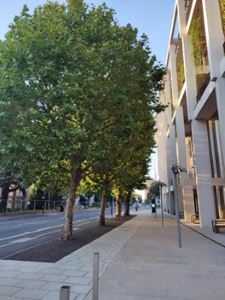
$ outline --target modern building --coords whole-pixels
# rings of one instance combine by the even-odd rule
[[[225,0],[176,0],[175,5],[169,42],[169,46],[166,61],[166,72],[164,89],[160,94],[161,102],[167,106],[166,111],[157,116],[157,123],[158,131],[157,135],[159,170],[159,180],[165,182],[167,186],[162,188],[164,207],[167,213],[175,214],[174,189],[174,179],[171,170],[172,165],[179,164],[188,171],[179,175],[178,193],[180,201],[180,211],[188,223],[199,218],[200,227],[211,227],[211,221],[216,218],[225,219],[225,197],[224,193],[225,181],[225,60]]]

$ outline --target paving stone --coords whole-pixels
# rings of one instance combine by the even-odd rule
[[[42,278],[43,276],[44,275],[40,273],[22,272],[24,273],[20,273],[16,275],[16,278],[24,279],[28,279],[37,280]]]
[[[16,278],[10,278],[4,277],[0,277],[0,284],[2,285],[13,286],[17,285],[15,284],[17,283],[22,279]]]
[[[83,277],[88,273],[84,271],[72,270],[64,270],[61,274],[65,276],[70,276],[79,277]]]
[[[47,274],[43,275],[42,273],[41,279],[44,281],[55,282],[64,282],[68,276],[58,275],[49,274],[45,275]]]
[[[11,296],[15,294],[17,292],[21,290],[21,288],[8,286],[4,285],[0,285],[0,299],[4,296]]]
[[[48,294],[41,298],[41,300],[58,300],[59,298],[60,292],[59,290],[57,291],[52,291],[48,293]],[[74,293],[70,293],[70,299],[73,300],[71,299],[75,299],[77,298],[79,294]]]
[[[16,286],[26,288],[40,288],[46,283],[43,281],[35,280],[23,279],[21,280],[14,285]]]
[[[90,291],[91,287],[90,285],[75,285],[77,286],[72,286],[71,291],[72,292],[86,294]]]
[[[35,289],[23,288],[23,289],[13,295],[14,297],[18,297],[26,299],[40,299],[45,296],[48,292],[46,290],[40,289]]]
[[[76,285],[89,285],[91,282],[90,278],[74,277],[68,277],[67,279],[66,277],[65,283]]]
[[[21,274],[20,272],[16,270],[14,271],[15,270],[5,271],[1,271],[0,269],[0,277],[11,278],[15,278],[20,274]]]

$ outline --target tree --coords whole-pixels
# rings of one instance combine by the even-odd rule
[[[158,181],[153,181],[149,189],[149,193],[151,197],[156,198],[158,195],[159,197],[160,191],[160,182]]]
[[[76,194],[80,183],[86,176],[86,171],[90,170],[92,162],[100,162],[102,156],[104,161],[109,148],[117,143],[119,152],[124,148],[120,145],[120,141],[125,138],[124,146],[132,135],[132,124],[136,121],[134,117],[138,107],[147,109],[152,112],[160,111],[161,107],[156,96],[156,91],[162,87],[163,68],[158,64],[147,45],[147,39],[144,35],[139,41],[137,37],[137,31],[130,26],[120,27],[115,20],[113,11],[104,5],[88,8],[82,0],[68,0],[66,6],[50,2],[35,9],[32,16],[28,9],[25,5],[21,15],[15,18],[5,39],[0,45],[0,114],[1,118],[0,139],[0,162],[2,167],[11,170],[26,181],[27,185],[37,180],[44,182],[43,178],[49,177],[48,182],[52,183],[52,178],[56,178],[61,186],[68,189],[65,212],[65,219],[62,234],[62,239],[71,239],[73,229],[73,208]],[[101,143],[104,139],[106,147]]]

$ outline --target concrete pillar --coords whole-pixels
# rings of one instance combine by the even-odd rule
[[[206,122],[202,121],[193,120],[192,123],[193,148],[194,154],[194,158],[196,169],[196,184],[198,195],[199,207],[200,219],[200,223],[201,227],[211,227],[211,222],[215,217],[215,207],[213,191],[211,184],[211,170],[210,159],[209,144],[208,137],[207,126]]]
[[[220,77],[220,63],[224,57],[223,44],[224,40],[224,36],[222,27],[221,16],[220,12],[219,1],[206,0],[202,0],[204,17],[206,38],[208,54],[211,78],[217,78],[216,85],[217,108],[218,108],[219,121],[221,141],[221,144],[223,156],[223,161],[225,161],[225,117],[224,119],[225,113],[225,106],[224,102],[225,88],[225,79]]]
[[[173,102],[173,99],[171,99],[171,93],[170,84],[171,86],[170,78],[170,74],[168,71],[165,77],[165,84],[164,88],[165,94],[165,101],[168,106],[165,112],[166,112],[166,119],[168,126],[171,122],[172,116],[171,106],[170,104],[172,100]]]
[[[175,52],[176,46],[173,44],[171,44],[170,47],[170,59],[171,77],[172,95],[173,99],[173,103],[176,108],[178,104],[178,97],[179,99],[178,90],[177,76],[176,63],[176,56]]]
[[[180,35],[182,39],[183,55],[184,65],[185,77],[186,87],[187,105],[188,115],[188,119],[191,120],[193,115],[194,109],[196,105],[196,99],[197,91],[195,73],[195,69],[192,52],[192,44],[190,36],[189,37],[187,31],[186,16],[185,12],[184,1],[182,0],[176,0],[177,2],[177,7],[179,23]]]
[[[175,118],[176,124],[176,130],[178,142],[178,154],[177,156],[178,164],[187,169],[187,159],[186,154],[185,135],[184,119],[183,112],[183,108],[182,106],[178,106],[176,110],[176,120]]]
[[[222,27],[220,9],[219,5],[219,1],[206,0],[202,0],[204,20],[205,26],[205,30],[207,46],[208,55],[210,71],[211,78],[219,76],[220,70],[219,71],[221,61],[224,56],[223,47],[224,37]]]
[[[222,162],[225,162],[225,129],[224,131],[225,125],[225,103],[224,99],[225,95],[225,79],[221,77],[218,77],[216,83],[216,90],[217,106],[219,118],[219,131],[220,143],[221,147],[220,149],[222,158]],[[225,168],[224,163],[221,167],[223,175],[224,173],[225,175]]]
[[[170,162],[168,166],[168,174],[171,176],[168,176],[170,181],[169,184],[169,195],[170,211],[171,215],[173,213],[175,209],[174,200],[174,195],[173,191],[170,191],[170,188],[173,176],[172,171],[171,169],[173,164],[177,164],[177,158],[176,139],[176,134],[175,125],[171,125],[170,127],[168,140],[169,156],[169,162]],[[174,187],[174,184],[173,185]]]
[[[185,183],[183,187],[183,192],[184,210],[184,217],[186,222],[191,223],[191,218],[195,213],[194,203],[193,196],[193,186],[190,184]]]
[[[187,169],[187,158],[186,153],[185,134],[184,119],[183,112],[183,108],[182,106],[178,106],[176,110],[176,120],[175,118],[176,123],[177,143],[177,158],[178,164]],[[185,210],[184,203],[184,196],[182,192],[183,185],[182,184],[182,178],[186,175],[184,174],[180,174],[181,180],[181,186],[179,186],[179,190],[178,193],[180,201],[179,205],[180,209],[180,211],[184,211]]]
[[[188,115],[188,119],[191,120],[193,115],[194,110],[196,103],[196,88],[195,73],[195,69],[192,56],[192,46],[190,38],[187,34],[187,29],[186,16],[184,4],[184,0],[176,0],[177,6],[178,21],[180,33],[182,40],[182,49],[183,53],[184,65],[186,88],[186,94]],[[182,189],[183,195],[184,215],[186,222],[191,222],[191,216],[195,214],[194,206],[193,191],[192,181],[189,179],[187,174],[183,173],[181,176]],[[179,164],[186,168],[188,171],[189,167],[187,157],[187,152],[185,140],[184,121],[182,117],[183,113],[180,107],[180,111],[181,112],[177,111],[178,115],[177,124],[177,130],[178,142],[181,138],[179,149]]]

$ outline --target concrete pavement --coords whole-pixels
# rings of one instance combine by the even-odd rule
[[[116,255],[107,270],[100,279],[100,300],[150,300],[210,300],[225,299],[225,249],[190,229],[182,225],[183,248],[177,248],[175,222],[170,219],[165,219],[165,227],[161,229],[161,222],[159,217],[155,218],[143,212],[135,220],[129,221],[133,224],[136,223],[137,229],[134,234]],[[91,294],[85,299],[91,299]],[[128,223],[123,226],[130,227]]]
[[[65,257],[56,263],[42,263],[0,260],[0,300],[27,299],[55,300],[59,298],[59,287],[66,284],[71,285],[71,299],[91,299],[93,252],[100,252],[100,300],[134,300],[145,300],[149,299],[158,300],[202,300],[218,300],[225,299],[225,248],[209,240],[185,226],[182,226],[183,249],[177,248],[175,222],[170,219],[165,219],[165,227],[161,228],[160,217],[154,218],[148,211],[138,211],[138,216],[80,249]]]

